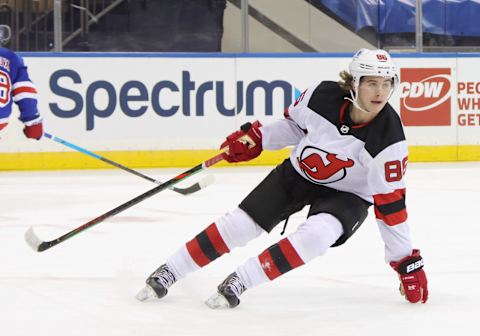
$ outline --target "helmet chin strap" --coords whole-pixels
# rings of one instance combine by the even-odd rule
[[[350,91],[352,98],[346,97],[344,99],[349,101],[352,102],[355,107],[366,113],[371,113],[371,112],[361,107],[358,102],[357,99],[358,98],[355,92],[351,89]],[[394,89],[392,88],[389,95],[387,99],[387,103],[393,94],[394,90]]]
[[[352,90],[350,90],[350,91],[352,98],[346,97],[344,99],[349,101],[352,102],[355,107],[366,113],[371,113],[371,112],[363,108],[359,105],[357,101],[357,97],[354,91]]]

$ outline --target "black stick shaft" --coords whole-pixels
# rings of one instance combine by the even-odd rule
[[[46,250],[70,238],[87,229],[92,227],[117,214],[151,197],[161,191],[183,180],[204,169],[209,167],[222,160],[222,152],[214,157],[182,173],[160,185],[132,199],[109,211],[95,218],[71,231],[51,241],[42,242],[38,248],[39,252]]]

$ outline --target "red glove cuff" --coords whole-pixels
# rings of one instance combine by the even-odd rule
[[[253,123],[247,123],[241,126],[241,129],[229,135],[222,144],[220,148],[224,150],[223,157],[227,162],[239,162],[251,160],[259,156],[263,149],[262,146],[262,135],[260,130],[261,124],[258,120]]]
[[[408,301],[414,303],[421,301],[424,303],[428,300],[428,282],[423,268],[424,264],[423,259],[420,255],[420,251],[416,249],[412,251],[412,255],[403,258],[397,262],[391,262],[390,265],[399,275],[400,283],[401,281],[400,290],[401,294],[405,296]]]
[[[40,121],[40,123],[25,126],[23,130],[24,133],[27,138],[39,140],[43,135],[43,125]]]
[[[420,250],[416,249],[414,249],[411,256],[409,256],[405,257],[397,262],[391,262],[390,264],[399,274],[403,275],[411,273],[422,268],[423,268],[424,264],[423,259],[420,255]]]

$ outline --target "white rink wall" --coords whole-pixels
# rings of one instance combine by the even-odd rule
[[[283,117],[284,108],[309,86],[321,80],[337,80],[339,71],[347,69],[352,54],[255,54],[246,56],[238,54],[40,54],[23,54],[31,76],[39,91],[39,108],[45,118],[45,127],[48,132],[81,144],[93,151],[144,151],[216,149],[221,139],[244,122],[258,119],[266,123]],[[401,83],[390,102],[399,111],[406,126],[407,137],[410,146],[475,146],[480,145],[480,70],[478,65],[480,54],[392,54],[400,69]],[[28,141],[23,136],[20,123],[13,117],[10,125],[1,136],[0,153],[37,152],[57,152],[68,150],[49,141],[36,142]],[[474,160],[480,151],[475,147]]]

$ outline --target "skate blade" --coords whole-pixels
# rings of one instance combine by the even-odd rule
[[[208,299],[205,303],[209,308],[214,309],[226,309],[230,308],[230,306],[228,302],[223,295],[222,295],[217,292]]]
[[[136,298],[138,300],[143,302],[144,301],[151,299],[157,298],[157,296],[155,292],[151,286],[147,285],[142,289],[142,290],[137,293]]]

